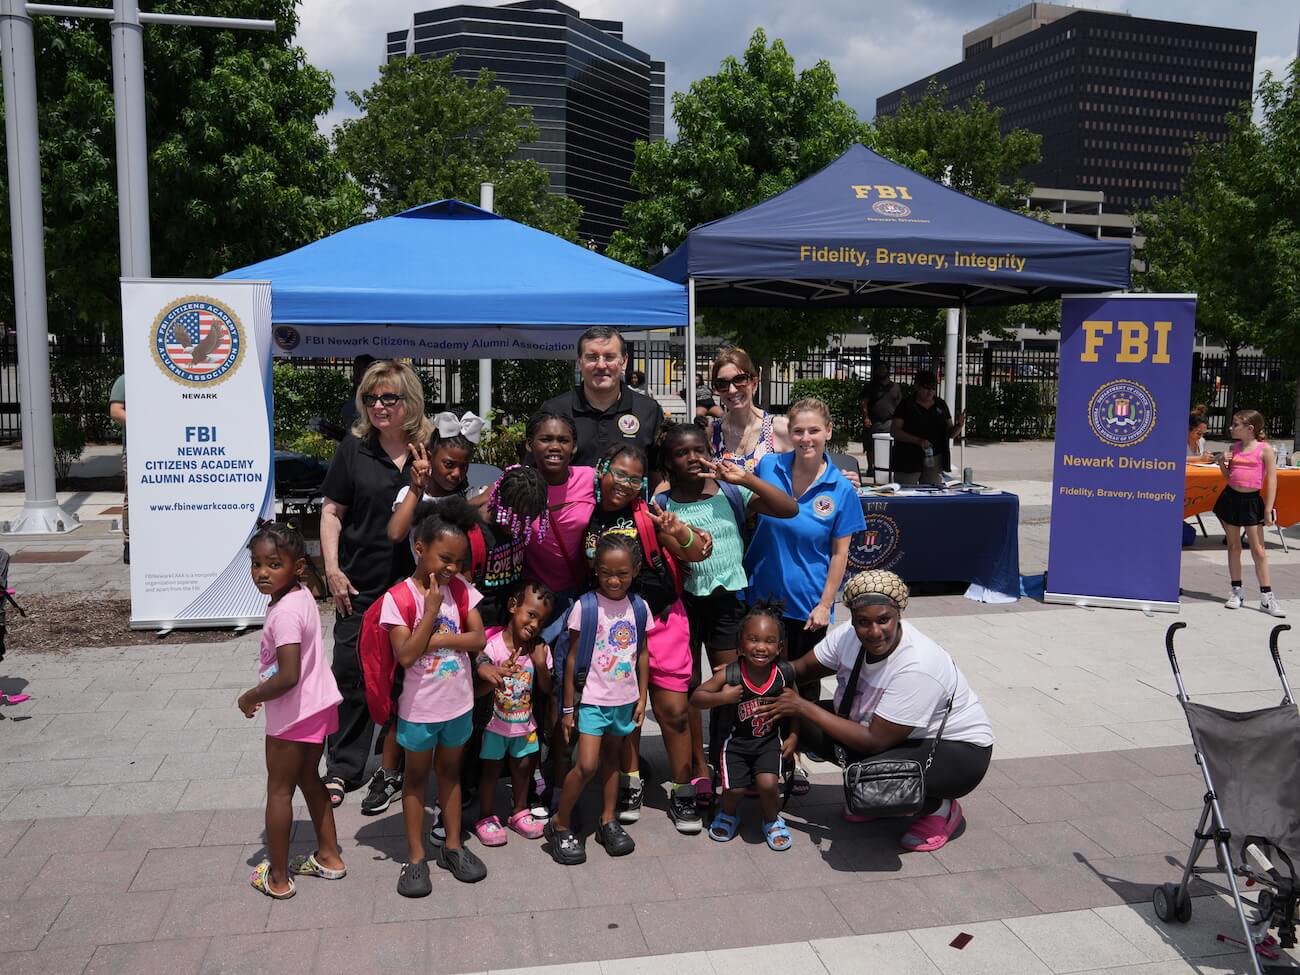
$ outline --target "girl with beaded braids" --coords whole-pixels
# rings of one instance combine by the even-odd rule
[[[668,756],[671,791],[669,814],[680,833],[699,833],[703,823],[696,807],[695,788],[691,785],[693,760],[688,695],[694,671],[688,618],[681,598],[682,562],[700,562],[711,553],[712,538],[642,498],[649,486],[647,456],[634,444],[619,444],[612,448],[596,469],[596,507],[584,536],[587,559],[593,560],[599,538],[612,532],[638,540],[643,556],[631,591],[645,599],[656,621],[648,636],[650,699]],[[643,791],[639,763],[640,728],[623,740],[618,820],[626,824],[639,820]]]
[[[978,698],[948,652],[901,617],[910,596],[906,584],[892,572],[871,569],[854,576],[845,587],[844,600],[851,612],[851,622],[832,629],[811,652],[794,663],[796,678],[800,684],[834,675],[838,681],[833,701],[808,701],[789,688],[776,698],[759,702],[758,712],[771,721],[787,718],[800,720],[800,748],[828,757],[839,745],[850,763],[864,758],[917,761],[924,767],[933,748],[935,757],[924,773],[927,804],[901,839],[904,851],[934,851],[948,843],[964,819],[958,799],[976,789],[988,770],[994,740],[989,720]],[[841,816],[851,822],[865,821],[844,811]]]

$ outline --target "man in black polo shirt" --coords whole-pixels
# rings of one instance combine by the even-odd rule
[[[571,416],[574,420],[577,431],[577,447],[573,460],[574,465],[592,466],[616,443],[634,442],[653,457],[651,450],[663,421],[663,411],[657,401],[648,395],[637,395],[622,383],[627,364],[626,344],[617,329],[606,326],[596,326],[586,330],[578,340],[578,363],[583,381],[573,389],[550,399],[541,406],[540,411]]]

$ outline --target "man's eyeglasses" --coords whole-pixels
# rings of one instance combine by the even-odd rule
[[[592,365],[601,365],[599,364],[612,365],[618,363],[623,356],[611,353],[607,354],[596,354],[584,354],[581,359],[585,364]]]
[[[369,394],[364,394],[361,398],[362,404],[367,407],[373,407],[378,404],[390,409],[406,398],[402,395],[391,393],[386,393],[381,395]]]
[[[733,386],[738,389],[742,388],[748,385],[753,378],[750,374],[741,372],[729,377],[716,377],[711,383],[713,391],[721,393],[725,392]]]

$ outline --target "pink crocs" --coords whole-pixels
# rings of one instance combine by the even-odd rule
[[[497,847],[505,845],[508,838],[498,817],[494,815],[479,820],[475,825],[474,832],[479,841],[486,847]]]
[[[543,835],[545,824],[533,816],[530,810],[525,809],[509,817],[508,826],[526,839],[537,839]]]
[[[938,850],[946,844],[963,821],[963,815],[959,802],[953,799],[947,817],[934,814],[921,817],[909,828],[902,838],[902,845],[907,850],[917,852],[928,852]]]

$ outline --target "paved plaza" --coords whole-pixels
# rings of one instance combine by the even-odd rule
[[[899,823],[846,824],[838,817],[842,794],[834,769],[817,765],[811,795],[790,802],[793,848],[777,855],[761,844],[755,808],[744,807],[741,836],[727,845],[674,833],[658,793],[632,832],[639,846],[632,857],[612,861],[592,842],[585,867],[560,868],[535,844],[514,836],[502,849],[480,850],[490,876],[471,888],[434,869],[432,897],[405,901],[394,890],[404,846],[399,811],[362,818],[356,793],[335,813],[350,875],[341,882],[302,879],[294,900],[273,903],[247,886],[251,867],[262,858],[263,725],[243,719],[233,700],[255,675],[256,632],[211,645],[174,642],[33,654],[15,646],[0,667],[0,687],[32,694],[31,702],[6,708],[0,725],[0,973],[370,972],[385,969],[451,973],[543,968],[576,973],[876,973],[1111,973],[1247,972],[1245,954],[1215,936],[1240,936],[1229,906],[1217,896],[1196,897],[1191,925],[1166,928],[1151,915],[1151,885],[1178,879],[1204,792],[1162,644],[1170,616],[1038,604],[984,605],[953,595],[916,598],[906,615],[951,651],[988,708],[998,739],[990,775],[967,801],[965,831],[939,852],[898,854]],[[1205,519],[1211,536],[1184,553],[1180,663],[1195,699],[1237,709],[1276,704],[1280,695],[1265,643],[1273,621],[1258,612],[1222,610],[1227,565],[1217,523]],[[20,592],[127,592],[110,493],[72,497],[84,527],[58,539],[5,540],[14,553],[85,552],[69,562],[17,562],[10,583]],[[1042,572],[1046,557],[1051,444],[967,448],[978,477],[1022,496],[1021,563],[1023,573]],[[1283,553],[1274,535],[1269,551],[1283,604],[1300,611],[1300,552]],[[311,850],[311,826],[300,809],[294,852]],[[0,517],[10,517],[21,496],[0,496]],[[647,748],[652,762],[660,754],[652,726]]]

